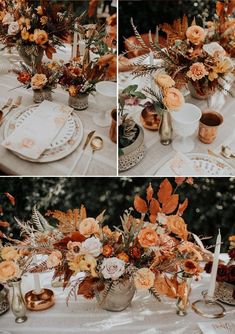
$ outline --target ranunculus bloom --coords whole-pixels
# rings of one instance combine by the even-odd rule
[[[187,71],[187,76],[193,80],[194,81],[195,81],[199,80],[203,78],[210,73],[206,70],[204,63],[197,62],[190,66],[188,73]]]
[[[48,81],[46,76],[44,75],[46,74],[36,74],[32,77],[31,81],[31,85],[33,90],[36,90],[44,88],[47,82]]]
[[[161,73],[159,74],[157,74],[155,78],[155,83],[160,86],[160,87],[164,89],[173,87],[175,84],[175,82],[169,75]]]
[[[86,218],[82,220],[78,227],[80,233],[86,237],[90,237],[91,235],[95,235],[99,233],[99,225],[97,221],[93,218]]]
[[[14,16],[12,14],[8,13],[3,17],[2,24],[4,25],[8,25],[13,22],[14,22]]]
[[[92,255],[86,254],[81,254],[73,257],[73,259],[69,259],[68,265],[69,263],[69,268],[73,271],[75,275],[79,272],[90,272],[93,277],[97,277],[96,268],[97,264],[96,260]]]
[[[139,232],[138,237],[139,242],[141,246],[147,248],[147,247],[156,246],[159,244],[159,239],[158,235],[155,230],[149,227],[145,227]]]
[[[188,259],[183,262],[183,268],[184,272],[188,274],[195,275],[202,271],[200,267],[199,267],[197,262],[190,259]]]
[[[113,251],[113,247],[110,245],[106,244],[105,246],[104,244],[103,250],[102,252],[103,256],[108,257],[112,255]]]
[[[1,283],[5,283],[9,280],[10,280],[21,277],[20,276],[20,270],[18,266],[15,262],[8,260],[0,263],[0,281]]]
[[[85,240],[85,241],[81,243],[80,249],[80,253],[82,254],[86,254],[86,253],[91,255],[95,257],[97,257],[101,254],[102,250],[102,245],[99,239],[95,237],[92,237]]]
[[[48,39],[48,35],[44,30],[36,29],[35,28],[34,35],[34,40],[36,44],[41,45],[45,45],[43,44],[47,43]]]
[[[17,75],[17,80],[20,82],[25,84],[25,83],[30,81],[31,79],[31,77],[29,73],[27,72],[20,72],[18,76]]]
[[[218,265],[217,276],[217,281],[221,281],[221,282],[229,280],[228,279],[228,275],[227,266],[222,264],[220,264]]]
[[[47,260],[47,267],[49,268],[53,268],[59,265],[61,261],[62,257],[62,253],[60,251],[56,250],[57,251],[53,251],[48,257]]]
[[[172,216],[168,216],[167,223],[167,227],[169,230],[169,231],[173,233],[179,237],[184,240],[187,240],[188,235],[187,226],[184,221],[183,218],[176,215],[170,215]]]
[[[177,89],[173,87],[165,90],[164,93],[163,103],[169,111],[170,110],[176,110],[180,108],[184,103],[184,98],[181,92]]]
[[[125,268],[125,262],[115,257],[110,258],[104,259],[101,265],[101,273],[102,273],[104,278],[107,279],[117,280],[120,277],[124,274]]]
[[[122,260],[126,263],[130,262],[129,261],[129,256],[124,252],[122,252],[118,254],[117,257],[118,259]]]
[[[201,27],[196,25],[192,25],[194,26],[189,27],[186,32],[186,36],[187,38],[192,44],[197,45],[198,45],[205,40],[206,35],[204,29]]]
[[[154,284],[155,276],[153,272],[148,268],[140,268],[135,274],[134,279],[135,287],[138,289],[148,289],[152,288]]]
[[[13,35],[13,36],[17,34],[19,31],[19,26],[18,22],[13,22],[9,24],[8,29],[8,35]]]
[[[3,247],[1,250],[1,256],[3,260],[17,260],[19,257],[20,256],[17,250],[13,247],[9,246],[10,247]]]
[[[231,282],[235,283],[235,265],[232,265],[228,266],[228,281]]]
[[[134,246],[130,248],[130,255],[132,258],[139,259],[141,258],[141,251],[139,247],[135,246]]]

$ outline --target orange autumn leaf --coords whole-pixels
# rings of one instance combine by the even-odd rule
[[[161,210],[159,202],[154,198],[152,198],[152,199],[149,206],[149,210],[151,215],[157,215]]]
[[[179,204],[179,209],[178,207],[177,215],[182,216],[184,212],[188,206],[188,199],[186,198],[182,204]]]
[[[7,192],[3,193],[5,194],[13,206],[14,204],[15,206],[15,199],[12,195]]]
[[[150,201],[152,199],[154,191],[153,190],[151,183],[150,183],[146,191],[147,195],[147,200]]]
[[[175,177],[175,181],[178,186],[180,186],[186,179],[186,177]]]
[[[173,213],[176,209],[178,205],[179,197],[179,195],[177,194],[175,194],[171,196],[169,200],[165,203],[163,205],[162,209],[163,213],[168,214],[169,214]]]
[[[224,4],[222,2],[218,1],[216,4],[216,14],[220,17],[224,9]]]
[[[173,191],[172,185],[171,184],[168,180],[167,177],[160,185],[160,187],[158,193],[157,192],[159,202],[163,204],[167,202],[169,198],[170,198]]]
[[[137,212],[142,213],[147,213],[148,209],[148,207],[146,201],[141,198],[140,196],[136,195],[134,201],[134,206]]]
[[[155,215],[151,214],[149,218],[149,219],[152,224],[155,224],[156,223],[157,215]]]
[[[54,48],[55,47],[49,46],[45,49],[46,56],[50,59],[52,59],[53,55],[53,53],[56,53],[56,49]]]
[[[235,8],[235,2],[232,2],[228,3],[227,11],[227,15],[231,15],[233,12]]]
[[[79,232],[77,231],[76,231],[72,233],[71,237],[71,241],[76,242],[82,242],[86,240],[86,237]]]
[[[5,228],[10,226],[10,224],[8,222],[4,221],[0,221],[0,227],[4,227]]]

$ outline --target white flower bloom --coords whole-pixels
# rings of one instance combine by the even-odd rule
[[[80,248],[80,253],[85,254],[89,254],[95,257],[97,257],[101,254],[102,250],[102,245],[99,239],[95,237],[90,237],[92,238],[89,238],[83,242],[81,243]]]
[[[8,13],[4,16],[4,17],[2,21],[3,26],[4,25],[8,25],[13,22],[14,22],[14,16],[12,14]]]
[[[219,56],[224,56],[226,55],[226,51],[224,49],[219,43],[215,42],[210,42],[212,43],[206,44],[203,46],[203,50],[209,54],[209,55],[213,57],[217,56],[221,57]]]
[[[125,270],[125,262],[115,257],[111,257],[113,258],[108,258],[103,260],[101,267],[101,271],[105,279],[109,279],[116,280],[121,276],[122,276]]]
[[[19,31],[19,26],[18,22],[13,22],[9,24],[8,29],[8,35],[16,35]]]

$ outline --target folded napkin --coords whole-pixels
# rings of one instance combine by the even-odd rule
[[[170,167],[173,172],[177,175],[189,176],[198,175],[202,174],[200,168],[196,167],[193,162],[193,161],[189,159],[186,155],[183,154],[178,152],[171,161],[170,163]]]
[[[12,150],[24,156],[35,160],[39,158],[44,151],[48,148],[51,143],[56,137],[66,122],[73,109],[67,106],[56,104],[48,101],[44,101],[37,107],[36,112],[32,113],[30,117],[20,126],[17,128],[3,141],[2,146],[10,150]]]
[[[203,323],[199,323],[198,325],[203,334],[235,334],[235,323],[233,322],[213,322],[215,323],[209,322],[205,322]]]

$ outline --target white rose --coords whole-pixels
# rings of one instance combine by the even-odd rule
[[[81,243],[80,248],[80,253],[85,254],[89,254],[95,257],[97,257],[101,254],[102,250],[102,245],[99,239],[95,237],[92,237],[85,240],[85,241]]]
[[[18,22],[13,22],[9,24],[8,29],[8,35],[16,35],[19,31],[19,26]]]
[[[8,13],[4,16],[4,17],[2,21],[3,26],[4,25],[8,25],[13,22],[14,22],[14,16],[12,14]]]
[[[213,57],[218,56],[225,56],[226,54],[226,52],[222,46],[216,42],[212,42],[208,44],[206,44],[203,46],[203,50],[209,54],[209,55]]]
[[[113,258],[108,258],[103,260],[101,267],[101,271],[103,275],[104,278],[107,279],[117,280],[120,276],[122,276],[125,270],[125,262],[115,257],[111,257]]]

